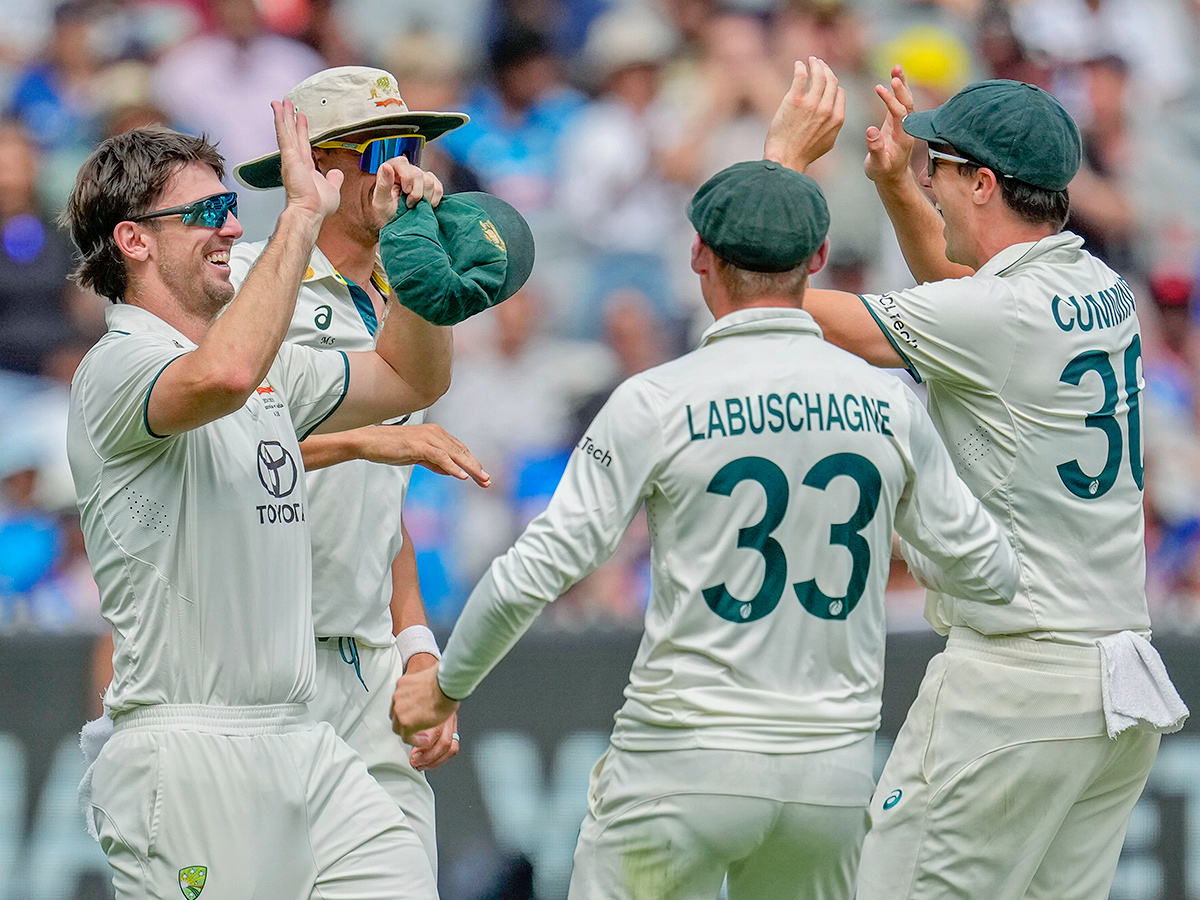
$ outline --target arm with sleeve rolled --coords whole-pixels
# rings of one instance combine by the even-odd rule
[[[900,536],[902,552],[917,580],[925,587],[968,600],[1001,604],[1010,602],[1018,589],[1020,574],[1018,560],[1003,529],[958,476],[946,448],[936,432],[932,420],[911,391],[905,390],[911,423],[908,444],[909,481],[897,509],[895,528]]]
[[[611,557],[646,495],[661,457],[662,435],[660,421],[645,386],[636,378],[619,386],[586,432],[598,446],[609,447],[612,459],[609,465],[577,450],[573,453],[563,477],[546,510],[532,521],[511,549],[495,561],[473,591],[447,643],[434,679],[429,670],[401,679],[393,702],[394,727],[405,736],[435,724],[455,709],[459,700],[469,695],[521,637],[547,604]]]

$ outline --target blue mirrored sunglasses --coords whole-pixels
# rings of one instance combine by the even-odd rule
[[[148,219],[180,215],[182,224],[189,226],[200,226],[212,228],[219,228],[223,226],[229,214],[237,216],[237,193],[231,191],[211,195],[188,204],[155,211],[130,218],[129,221],[140,221]]]
[[[360,143],[353,143],[338,141],[325,141],[315,146],[328,149],[345,149],[354,151],[360,154],[359,164],[361,171],[367,174],[376,174],[383,162],[402,156],[415,166],[420,165],[423,148],[426,142],[425,137],[418,135],[403,136],[376,138]]]

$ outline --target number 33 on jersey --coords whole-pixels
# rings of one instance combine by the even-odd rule
[[[617,389],[582,438],[550,505],[476,589],[486,594],[546,603],[611,555],[641,503],[646,502],[652,545],[652,585],[643,640],[613,737],[617,747],[656,746],[698,714],[721,733],[719,746],[747,746],[762,752],[763,735],[778,733],[782,748],[801,734],[839,740],[877,726],[885,628],[883,599],[895,527],[917,550],[914,563],[925,580],[971,600],[1003,604],[1016,589],[1017,563],[998,526],[960,480],[920,401],[897,379],[824,342],[812,318],[800,310],[772,308],[734,311],[710,327],[697,351],[632,378]]]

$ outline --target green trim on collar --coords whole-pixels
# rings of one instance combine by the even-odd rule
[[[378,321],[372,301],[364,289],[355,283],[341,276],[341,278],[347,287],[357,310],[369,334],[373,337],[378,329]]]

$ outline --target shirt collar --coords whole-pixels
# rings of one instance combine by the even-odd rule
[[[110,331],[132,333],[148,333],[163,336],[171,340],[174,344],[182,349],[195,349],[197,345],[167,322],[155,314],[139,306],[125,303],[110,304],[105,311],[106,323]]]
[[[303,281],[307,282],[317,280],[323,280],[329,278],[335,278],[343,280],[333,265],[318,247],[314,246],[307,269],[304,274]]]
[[[1043,257],[1059,254],[1070,256],[1076,254],[1084,244],[1082,238],[1068,231],[1064,231],[1035,242],[1025,242],[1012,245],[1002,250],[981,266],[976,274],[997,276],[1014,267]]]
[[[314,246],[303,280],[304,282],[317,281],[331,278],[343,284],[348,283],[318,247]],[[374,267],[371,278],[376,287],[386,296],[390,293],[390,286],[377,248]]]
[[[731,335],[772,331],[787,331],[811,335],[823,339],[823,333],[811,315],[803,310],[789,307],[753,307],[732,312],[720,318],[705,330],[699,343],[702,347],[717,339]]]

